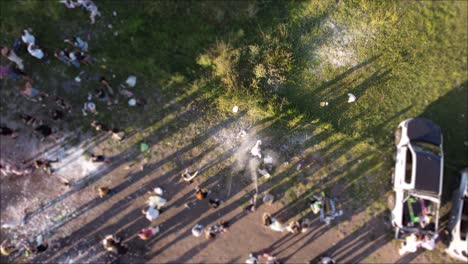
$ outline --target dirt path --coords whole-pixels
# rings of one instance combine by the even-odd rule
[[[33,212],[25,227],[1,232],[16,241],[25,237],[32,239],[41,233],[56,247],[30,260],[34,262],[54,262],[77,263],[117,260],[115,256],[105,253],[100,242],[107,234],[118,234],[130,248],[129,253],[120,258],[120,262],[166,262],[171,263],[192,262],[197,263],[244,262],[250,252],[271,252],[287,263],[304,263],[327,253],[340,262],[430,262],[428,257],[415,255],[400,258],[394,243],[391,242],[392,231],[383,224],[387,217],[381,213],[367,220],[364,212],[353,215],[349,213],[332,226],[325,226],[309,212],[307,216],[313,218],[314,227],[306,233],[295,235],[274,232],[261,226],[261,217],[264,212],[268,212],[285,221],[299,212],[284,212],[291,209],[280,190],[275,193],[280,200],[271,206],[261,205],[256,212],[248,214],[242,209],[255,190],[248,166],[252,157],[247,153],[258,138],[265,139],[265,148],[277,154],[278,172],[284,164],[298,159],[294,157],[287,159],[281,149],[272,148],[267,128],[240,115],[217,123],[192,122],[166,138],[159,136],[160,141],[152,145],[143,170],[138,162],[145,156],[132,147],[121,152],[113,152],[112,164],[93,167],[81,156],[84,150],[100,151],[104,149],[111,149],[112,141],[93,139],[83,149],[62,147],[49,149],[45,155],[61,157],[63,163],[57,164],[57,173],[70,178],[77,184],[71,189],[59,187],[56,182],[46,177],[39,177],[31,183],[32,178],[25,177],[3,181],[2,187],[8,186],[10,192],[2,192],[2,211],[9,212],[1,217],[20,216],[25,203]],[[151,224],[142,213],[148,191],[159,186],[165,190],[164,196],[169,200],[162,214],[153,224],[161,226],[161,233],[146,242],[136,236],[137,232]],[[214,240],[191,236],[191,228],[197,223],[207,226],[221,221],[226,219],[231,225],[229,232],[220,235]],[[206,200],[194,202],[194,187],[198,184],[211,190],[211,196],[226,201],[216,210],[209,209]],[[181,181],[180,173],[186,168],[201,169],[201,175],[191,184]],[[271,189],[289,174],[277,172],[269,181],[260,181],[259,191]],[[114,193],[103,198],[98,197],[94,189],[98,186],[110,186]],[[245,138],[237,137],[239,131],[247,127],[252,127]],[[349,224],[344,226],[339,223],[346,219]],[[37,191],[31,184],[42,186]],[[198,133],[186,133],[189,131],[203,131]],[[189,209],[185,207],[186,202],[191,204]],[[296,168],[295,164],[291,162],[290,167]],[[4,141],[6,145],[16,143]]]

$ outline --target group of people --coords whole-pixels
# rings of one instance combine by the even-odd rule
[[[419,248],[423,248],[430,251],[435,249],[436,241],[438,237],[438,234],[432,235],[428,233],[411,233],[406,236],[399,250],[399,255],[403,255],[407,253],[412,253],[416,252]]]
[[[70,39],[65,39],[64,42],[69,44],[73,47],[72,51],[67,48],[62,49],[54,51],[54,56],[64,63],[68,65],[72,65],[78,68],[83,64],[92,64],[96,61],[90,54],[88,48],[88,43],[78,36],[75,36]]]
[[[91,24],[94,24],[95,22],[96,17],[101,16],[101,14],[98,9],[94,2],[91,0],[75,0],[77,1],[69,0],[60,0],[60,3],[63,3],[67,8],[72,9],[77,8],[81,8],[85,11],[89,12],[90,16]]]
[[[9,78],[15,81],[26,81],[16,87],[20,94],[28,99],[45,104],[49,94],[40,91],[33,81],[24,71],[24,61],[20,56],[23,43],[31,56],[46,63],[50,62],[46,52],[37,44],[32,30],[28,28],[21,31],[21,42],[17,41],[12,49],[5,47],[1,47],[1,54],[13,64],[5,67],[1,67],[1,78]],[[83,116],[99,114],[93,101],[94,97],[110,106],[118,103],[118,95],[126,97],[130,106],[138,105],[143,106],[147,102],[142,98],[138,98],[127,88],[135,85],[135,79],[127,80],[127,86],[123,85],[116,91],[108,79],[102,76],[98,78],[99,86],[93,93],[89,93],[82,109]],[[90,56],[88,43],[78,35],[63,41],[71,45],[72,49],[65,48],[54,51],[54,56],[67,65],[79,67],[83,64],[91,64],[95,60]],[[147,207],[141,211],[146,219],[150,222],[149,226],[141,230],[137,236],[142,240],[148,240],[160,233],[160,226],[154,223],[162,212],[167,201],[163,196],[163,190],[157,187],[147,200]],[[13,163],[2,159],[0,163],[0,172],[4,175],[25,175],[40,171],[48,175],[53,175],[55,170],[51,164],[59,162],[58,158],[53,160],[43,158],[35,160],[30,164],[23,163],[20,167]],[[311,220],[307,218],[291,221],[288,225],[284,225],[270,214],[264,213],[262,220],[263,225],[275,231],[281,232],[286,231],[296,234],[305,232],[311,228]],[[310,207],[314,213],[320,213],[320,219],[327,224],[337,216],[341,215],[342,211],[336,211],[333,199],[315,195],[310,201]],[[221,220],[217,223],[206,227],[198,223],[191,229],[193,236],[198,237],[204,235],[206,239],[210,240],[227,231],[230,225],[228,221]],[[20,113],[20,118],[26,126],[30,126],[40,135],[43,140],[56,133],[49,125],[30,115]],[[91,24],[95,24],[95,18],[102,15],[92,0],[60,0],[69,9],[81,8],[90,13]],[[118,254],[125,254],[129,249],[114,233],[104,237],[102,244],[106,251]],[[55,103],[49,113],[52,120],[57,121],[62,120],[72,109],[71,105],[64,99],[60,97],[55,97]],[[220,198],[210,196],[211,192],[197,185],[194,192],[195,201],[207,201],[209,207],[215,210],[219,208],[223,202]],[[97,120],[93,120],[90,125],[98,132],[108,133],[118,143],[126,138],[125,132],[117,128],[111,128]],[[259,263],[264,260],[269,264],[279,263],[276,257],[266,253],[258,255],[251,253],[246,263]],[[38,241],[35,247],[22,243],[28,251],[37,254],[43,252],[49,247],[45,241]],[[14,139],[18,137],[18,131],[3,124],[0,128],[0,134]],[[263,168],[257,171],[268,179],[273,167],[271,159],[265,159]],[[3,242],[0,247],[1,254],[7,256],[19,249]],[[262,158],[261,147],[262,143],[259,139],[249,153],[255,158]],[[184,182],[192,183],[200,171],[190,173],[187,169],[182,175]],[[103,155],[93,154],[89,155],[92,162],[112,162],[109,158]],[[108,186],[97,187],[98,197],[103,198],[112,191]],[[252,199],[247,211],[255,211],[257,192]],[[274,199],[272,195],[265,195],[263,202],[272,203]],[[413,244],[409,241],[402,251],[410,251]],[[62,178],[64,184],[69,186],[70,182]],[[190,209],[189,202],[185,206]]]

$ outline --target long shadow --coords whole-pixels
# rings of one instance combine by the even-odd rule
[[[195,147],[202,142],[208,138],[214,133],[216,132],[218,127],[223,127],[229,123],[235,121],[243,115],[237,115],[237,116],[223,121],[216,126],[211,128],[204,134],[198,137],[199,140],[193,140],[192,143],[176,151],[162,160],[155,163],[149,166],[153,170],[163,165],[163,164],[184,152],[188,151],[190,149]],[[131,183],[127,181],[118,186],[114,188],[117,192],[127,188],[129,184],[133,183],[145,175],[145,174],[141,172],[139,176],[137,175],[130,177],[132,179]],[[157,182],[159,181],[164,182],[167,177],[172,177],[175,173],[175,171],[181,171],[183,168],[177,168],[157,178],[152,182]],[[104,200],[97,201],[96,199],[88,204],[77,210],[78,212],[83,211],[83,209],[89,210],[90,209],[103,201]],[[111,207],[111,212],[117,210],[123,204],[120,202]],[[76,234],[82,233],[82,230],[77,230]],[[112,213],[105,213],[110,217],[112,216]],[[196,162],[198,160],[193,158],[192,162]],[[204,153],[202,153],[199,158],[203,157]],[[91,224],[95,229],[97,226]],[[146,184],[146,186],[150,186],[152,184]],[[122,202],[126,205],[127,201]],[[137,194],[133,194],[138,197],[138,192]],[[145,188],[140,189],[145,191]],[[89,224],[86,226],[91,226]]]
[[[340,263],[342,262],[349,263],[356,263],[361,261],[380,248],[391,241],[391,232],[383,233],[387,230],[379,231],[380,235],[376,238],[370,238],[369,235],[376,235],[370,231],[373,231],[373,226],[380,226],[382,219],[384,213],[380,213],[362,225],[362,227],[352,233],[326,250],[318,254],[312,261],[314,263],[319,261],[320,256],[326,255],[332,257]],[[295,252],[294,252],[285,257],[286,260],[292,257]]]
[[[468,165],[468,153],[467,148],[464,142],[468,142],[467,132],[468,128],[467,114],[468,114],[467,102],[468,94],[468,82],[466,79],[463,83],[455,87],[450,91],[426,107],[424,112],[420,116],[430,119],[440,126],[443,134],[443,148],[445,156],[443,198],[445,202],[450,201],[452,192],[457,188],[457,181],[458,177],[453,176],[458,175],[461,170]]]
[[[103,168],[102,170],[95,173],[78,182],[74,183],[72,190],[50,201],[40,208],[31,213],[28,218],[30,218],[40,213],[53,206],[57,203],[70,196],[78,192],[87,186],[97,181],[105,175],[106,175],[118,167],[123,163],[128,162],[134,159],[134,155],[131,155],[136,153],[136,149],[130,148],[129,149],[121,153],[114,157],[113,163],[109,166]],[[156,130],[153,130],[151,134],[146,137],[148,138],[154,135],[160,135],[164,134],[169,135],[167,133],[163,133],[163,125]],[[186,150],[182,150],[181,152],[175,153],[161,161],[157,165],[165,164],[169,159]],[[193,115],[189,113],[184,113],[187,115],[191,115],[193,121],[200,117],[200,114],[193,118]],[[186,122],[182,124],[188,126],[190,122]],[[184,126],[180,125],[179,124],[178,129],[180,129]],[[165,137],[160,137],[161,141]],[[82,206],[85,208],[87,206]]]

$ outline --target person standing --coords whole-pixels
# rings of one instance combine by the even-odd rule
[[[155,226],[157,227],[151,227],[144,229],[141,230],[138,234],[139,238],[142,240],[147,240],[157,234],[160,230],[159,226]]]

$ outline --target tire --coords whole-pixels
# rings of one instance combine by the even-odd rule
[[[396,131],[395,129],[394,138],[395,146],[396,146],[400,143],[402,135],[402,129],[400,126]]]
[[[394,191],[393,191],[388,195],[387,196],[387,207],[391,212],[395,207],[396,195]]]

